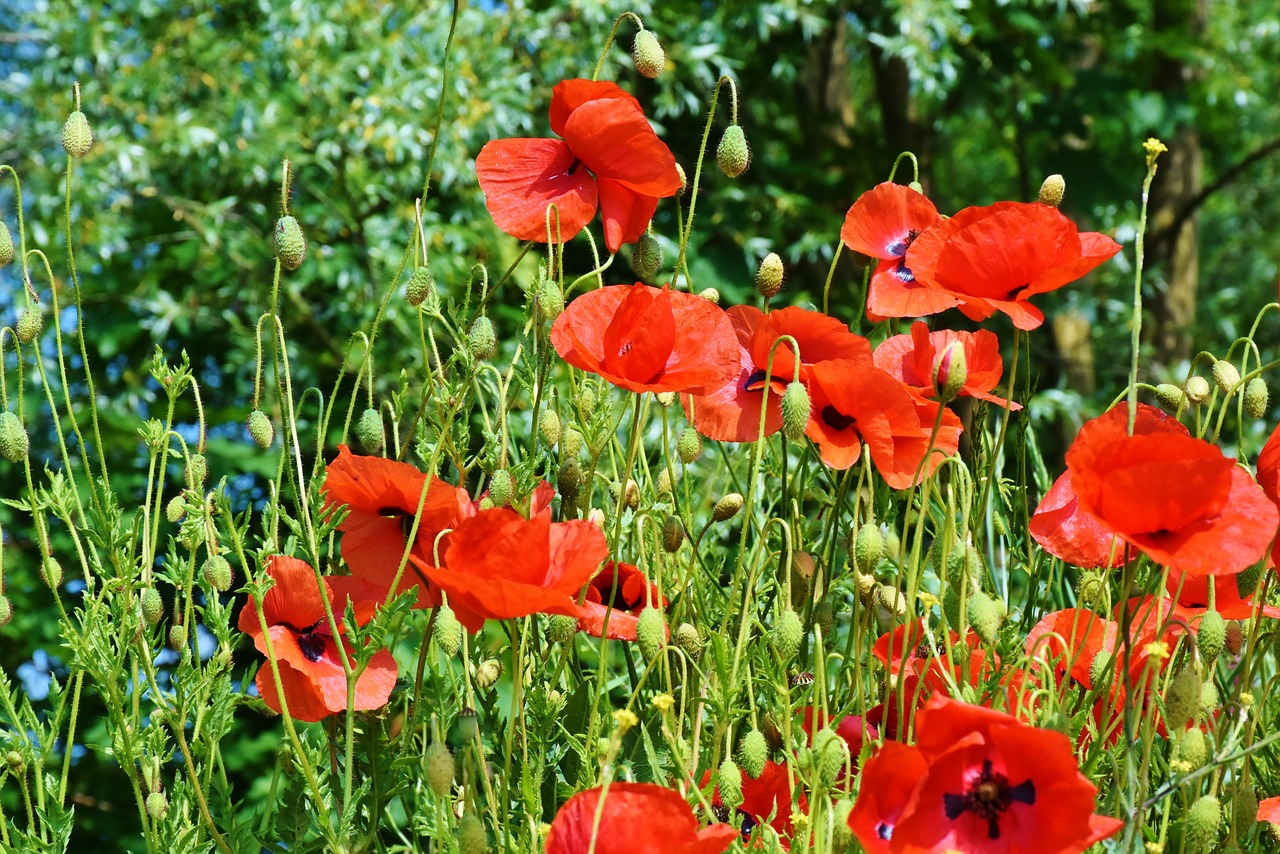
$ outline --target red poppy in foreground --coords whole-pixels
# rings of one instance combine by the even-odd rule
[[[589,854],[594,836],[594,854],[722,854],[738,837],[737,830],[723,823],[701,828],[690,806],[677,792],[654,784],[615,782],[606,789],[596,788],[576,794],[560,808],[552,822],[545,846],[545,854]]]
[[[1259,802],[1256,816],[1256,820],[1260,822],[1265,821],[1275,824],[1280,824],[1280,796],[1265,799]]]
[[[999,384],[1003,370],[997,336],[988,330],[980,330],[974,333],[946,330],[930,333],[924,322],[918,321],[912,325],[910,333],[891,337],[880,344],[874,351],[874,364],[929,399],[938,399],[934,378],[939,357],[953,342],[963,347],[967,367],[966,379],[957,396],[971,396],[1016,411],[1023,406],[989,393]]]
[[[637,100],[613,83],[577,79],[562,81],[554,87],[550,115],[551,130],[563,139],[525,138],[495,140],[486,144],[476,158],[476,172],[488,209],[499,228],[518,239],[547,242],[548,207],[554,205],[558,213],[559,239],[568,240],[579,233],[601,208],[607,249],[614,254],[622,244],[637,241],[652,218],[659,198],[672,196],[680,190],[681,181],[673,155],[653,130]],[[558,236],[552,216],[552,239]]]
[[[724,384],[732,374],[738,361],[738,348],[733,326],[722,309],[701,297],[665,287],[661,289],[638,283],[632,286],[620,285],[603,287],[578,296],[554,321],[550,339],[558,354],[573,367],[597,374],[616,386],[635,392],[688,392],[698,394]]]
[[[852,250],[880,261],[871,277],[867,299],[867,317],[877,322],[890,317],[908,317],[934,314],[956,305],[957,301],[946,293],[919,285],[905,261],[908,250],[919,235],[942,220],[935,206],[923,193],[903,185],[886,182],[878,185],[860,196],[847,213],[841,232],[842,241]]]
[[[1272,432],[1260,453],[1257,462],[1257,481],[1272,503],[1280,507],[1280,424]],[[1271,549],[1271,559],[1273,564],[1280,566],[1280,537]]]
[[[276,582],[263,598],[262,612],[280,675],[279,691],[269,661],[259,669],[255,683],[262,698],[269,708],[281,713],[280,694],[282,690],[291,717],[312,723],[347,709],[347,680],[325,611],[327,598],[341,629],[341,620],[348,598],[336,592],[327,577],[319,587],[314,570],[307,563],[291,557],[273,556],[267,560],[266,571]],[[369,710],[385,705],[395,684],[398,670],[390,651],[382,650],[376,652],[355,685],[355,710]],[[241,610],[238,621],[239,630],[253,637],[255,647],[266,656],[267,648],[256,606],[251,599]],[[356,613],[371,611],[370,603],[356,603]],[[355,665],[350,644],[343,642],[350,664]]]
[[[1255,608],[1254,597],[1261,574],[1248,571],[1229,576],[1193,576],[1171,571],[1166,581],[1166,592],[1172,597],[1176,597],[1174,613],[1191,623],[1193,619],[1201,617],[1210,605],[1209,589],[1211,585],[1214,591],[1213,606],[1224,619],[1246,619],[1253,614]],[[1263,604],[1259,606],[1259,613],[1272,618],[1280,617],[1280,607]],[[1248,589],[1249,584],[1253,584],[1253,589]]]
[[[608,613],[608,638],[618,640],[635,641],[639,615],[649,607],[665,607],[668,600],[661,596],[656,585],[649,582],[642,571],[633,565],[608,561],[598,572],[587,587],[585,600],[580,606],[579,629],[599,638],[604,630],[606,613]]]
[[[1028,726],[1009,715],[935,695],[917,717],[917,745],[885,749],[866,764],[858,800],[848,823],[867,850],[878,852],[913,852],[980,851],[986,854],[1042,854],[1046,852],[1079,852],[1121,830],[1123,821],[1093,814],[1097,790],[1079,771],[1071,741],[1060,733]]]
[[[1087,274],[1120,251],[1120,244],[1100,233],[1082,232],[1055,207],[1037,203],[1002,202],[986,207],[969,207],[922,233],[908,248],[905,260],[917,283],[949,298],[970,318],[983,321],[997,311],[1007,314],[1019,329],[1032,330],[1042,323],[1045,315],[1028,301],[1032,296],[1055,290]]]
[[[1032,535],[1048,552],[1079,566],[1115,565],[1121,549],[1112,549],[1113,537],[1128,543],[1158,563],[1189,575],[1236,574],[1264,557],[1280,523],[1280,512],[1248,474],[1212,444],[1193,437],[1181,423],[1147,404],[1139,404],[1133,436],[1127,434],[1127,407],[1122,404],[1085,424],[1066,456],[1067,469],[1037,509],[1028,527]]]

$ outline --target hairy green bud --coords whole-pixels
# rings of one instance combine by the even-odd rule
[[[637,35],[634,41],[632,55],[635,68],[643,76],[651,79],[659,76],[665,67],[666,59],[665,53],[658,39],[651,31],[642,29]]]
[[[29,450],[29,437],[25,428],[18,416],[14,413],[9,411],[0,412],[0,455],[12,463],[19,463],[27,457]]]
[[[141,611],[146,622],[150,625],[157,625],[164,615],[164,603],[160,592],[152,586],[142,590],[140,597]]]
[[[514,483],[510,472],[505,469],[497,469],[491,477],[489,487],[489,494],[495,506],[504,507],[510,504],[514,494]]]
[[[721,299],[719,290],[713,287],[709,287],[702,290],[698,293],[699,297],[715,305],[719,305]]]
[[[761,262],[756,272],[755,283],[757,293],[764,298],[770,298],[776,295],[782,288],[785,272],[783,263],[779,255],[775,253],[769,253]]]
[[[725,175],[731,178],[736,178],[745,172],[749,165],[750,159],[750,152],[743,129],[738,124],[732,124],[725,131],[717,147],[716,158],[718,166]]]
[[[782,396],[780,406],[783,424],[783,433],[789,441],[799,441],[804,435],[810,418],[811,402],[809,394],[803,383],[794,381],[788,384]]]
[[[14,255],[14,246],[11,234],[7,225],[0,219],[0,267],[5,266],[12,262]]]
[[[726,757],[720,766],[717,778],[717,782],[721,803],[730,810],[736,810],[743,802],[743,784],[741,771],[731,757]]]
[[[383,450],[385,441],[383,421],[378,410],[370,406],[362,412],[354,429],[354,435],[364,450],[371,454],[378,454]]]
[[[1184,393],[1182,388],[1172,383],[1161,383],[1156,386],[1155,393],[1157,400],[1161,407],[1172,412],[1177,410],[1184,400]]]
[[[0,627],[7,625],[12,618],[13,611],[11,602],[6,595],[0,593]]]
[[[414,270],[407,284],[405,293],[407,302],[414,307],[421,306],[435,290],[435,283],[428,267],[424,266],[418,266]]]
[[[20,315],[15,325],[15,335],[21,343],[30,343],[37,339],[43,330],[44,321],[42,312],[37,308],[30,308],[24,310]]]
[[[193,489],[199,489],[206,481],[208,474],[208,464],[204,454],[196,453],[189,456],[186,467],[186,477],[188,485]]]
[[[482,315],[476,318],[468,334],[468,343],[475,358],[482,361],[486,361],[493,358],[496,353],[497,346],[496,335],[492,322],[487,316]]]
[[[77,109],[69,115],[62,129],[62,143],[65,151],[72,158],[80,158],[89,152],[94,142],[93,134],[88,120],[84,113]]]
[[[751,729],[743,739],[740,750],[740,756],[743,768],[751,779],[756,779],[760,777],[766,765],[769,751],[766,737],[757,729]]]
[[[653,607],[646,607],[640,614],[637,620],[636,629],[637,641],[641,654],[645,661],[651,661],[659,654],[666,640],[666,623],[661,608]]]
[[[564,308],[564,297],[559,284],[555,279],[548,278],[542,280],[538,286],[536,294],[538,302],[540,319],[544,321],[554,321],[562,312]]]
[[[255,409],[249,415],[247,421],[247,430],[253,442],[261,449],[268,449],[274,441],[274,426],[269,416],[261,410]]]
[[[798,614],[792,608],[786,608],[779,616],[773,628],[772,637],[775,646],[784,662],[790,661],[797,653],[804,636],[803,624]]]
[[[565,615],[552,615],[547,622],[547,637],[550,642],[568,643],[573,640],[579,630],[578,621],[573,617]]]
[[[548,408],[542,412],[538,422],[539,431],[545,443],[553,448],[560,440],[562,427],[560,417],[554,409]]]
[[[274,232],[273,243],[275,255],[285,269],[292,271],[298,269],[305,259],[307,246],[302,230],[297,220],[292,216],[283,216],[277,220]]]
[[[63,578],[63,570],[61,564],[56,558],[49,556],[42,561],[41,570],[41,574],[42,578],[49,587],[55,589],[61,585]]]
[[[722,522],[731,519],[741,511],[744,505],[744,500],[741,494],[735,492],[727,494],[717,501],[712,510],[711,518],[713,522]]]
[[[1188,772],[1202,767],[1207,757],[1207,747],[1203,731],[1197,727],[1192,727],[1177,735],[1174,746],[1172,759],[1186,764]]]
[[[1229,392],[1239,383],[1241,378],[1238,370],[1231,362],[1224,360],[1217,360],[1212,367],[1212,375],[1217,386],[1224,392]]]
[[[175,650],[181,650],[186,646],[187,640],[186,625],[178,623],[171,626],[168,632],[168,642],[171,648]]]
[[[1252,418],[1259,419],[1263,418],[1268,414],[1269,391],[1265,381],[1260,377],[1254,377],[1247,382],[1244,395],[1244,407],[1247,415]]]
[[[439,797],[444,797],[450,794],[455,776],[455,760],[448,746],[442,742],[435,741],[427,748],[423,760],[424,775],[431,790]]]
[[[204,580],[210,587],[219,592],[225,592],[230,588],[233,581],[233,571],[228,561],[220,555],[212,555],[204,563],[202,573]]]
[[[983,591],[979,590],[972,593],[968,600],[968,614],[969,622],[975,632],[982,641],[988,644],[993,644],[1004,616],[1000,607],[990,596]]]
[[[855,567],[863,573],[871,574],[885,555],[885,545],[884,538],[878,526],[868,522],[859,526],[854,541],[854,557]]]
[[[1207,380],[1199,376],[1193,376],[1187,380],[1185,387],[1185,393],[1187,398],[1194,404],[1199,405],[1208,399],[1211,389]]]
[[[827,726],[815,733],[813,740],[813,753],[820,782],[824,788],[830,789],[845,766],[849,755],[848,745],[838,734]]]
[[[679,625],[673,637],[673,644],[691,659],[696,660],[700,658],[702,653],[704,644],[699,632],[693,624],[686,622]]]
[[[148,816],[154,821],[160,821],[164,819],[168,812],[169,804],[167,797],[161,790],[148,794],[145,800],[145,806]]]
[[[433,637],[440,649],[450,658],[457,656],[461,648],[461,637],[462,627],[453,609],[445,603],[438,608]]]
[[[664,550],[671,554],[678,551],[685,539],[684,527],[678,516],[668,515],[664,517],[663,525],[662,542]]]
[[[166,517],[169,522],[177,524],[186,514],[187,510],[186,495],[180,492],[179,494],[170,499],[166,506]]]
[[[631,261],[632,268],[642,280],[649,281],[654,277],[661,267],[663,259],[663,252],[661,246],[655,237],[650,232],[645,232],[639,238],[632,252]]]
[[[1165,691],[1164,698],[1166,725],[1169,731],[1174,732],[1182,730],[1198,709],[1201,692],[1201,681],[1197,672],[1192,667],[1186,667],[1175,676]]]
[[[1208,610],[1203,616],[1196,634],[1197,645],[1202,658],[1207,666],[1212,665],[1223,651],[1226,641],[1226,621],[1217,610]]]
[[[1202,723],[1209,719],[1220,706],[1220,693],[1215,683],[1211,677],[1202,683],[1199,696],[1199,705],[1195,719],[1197,723]]]
[[[702,444],[701,437],[693,427],[685,427],[678,438],[676,444],[677,457],[686,465],[691,464],[699,458],[702,452]]]
[[[1185,851],[1195,854],[1208,851],[1217,838],[1218,830],[1222,818],[1220,801],[1214,795],[1204,795],[1197,800],[1187,812],[1184,821],[1184,835]]]
[[[563,461],[559,469],[557,477],[557,489],[564,496],[570,499],[578,493],[585,479],[585,475],[579,462],[576,458],[570,458]]]
[[[459,854],[486,854],[488,847],[487,834],[482,820],[473,813],[468,813],[462,817],[458,825],[458,848]]]

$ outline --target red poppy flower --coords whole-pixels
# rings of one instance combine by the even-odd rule
[[[268,558],[266,571],[276,582],[263,598],[262,612],[279,671],[280,683],[291,717],[310,723],[347,710],[347,680],[325,611],[326,598],[340,622],[348,600],[335,592],[326,577],[319,586],[313,568],[293,557],[275,556]],[[398,670],[389,650],[376,651],[355,686],[355,710],[369,710],[385,705],[395,684]],[[238,629],[252,637],[256,648],[266,656],[267,648],[255,605],[251,600],[240,610]],[[282,712],[274,674],[268,663],[259,669],[255,683],[264,702],[276,712]],[[357,603],[356,612],[372,613],[368,603]],[[351,645],[343,641],[350,662],[354,664]]]
[[[737,810],[743,815],[742,834],[744,838],[749,836],[757,825],[766,824],[777,834],[784,850],[788,850],[793,829],[792,813],[797,806],[801,814],[808,814],[808,801],[802,791],[794,808],[791,788],[786,765],[768,759],[760,776],[756,779],[743,772],[742,779],[743,802]],[[713,791],[712,804],[723,809],[718,786]],[[711,771],[705,771],[700,786],[705,787],[711,779]]]
[[[851,767],[856,771],[859,766],[860,756],[865,743],[878,740],[880,735],[876,727],[867,721],[862,716],[848,715],[840,719],[833,731],[846,743],[851,759]],[[806,706],[798,710],[802,720],[801,726],[807,737],[807,744],[812,745],[815,732],[828,725],[828,716],[818,709],[811,706]],[[846,788],[851,781],[842,770],[836,781],[836,788]]]
[[[1259,802],[1256,816],[1256,820],[1260,822],[1265,821],[1275,824],[1280,824],[1280,796],[1265,799]]]
[[[578,617],[582,615],[574,597],[593,576],[609,552],[603,533],[595,524],[581,520],[553,523],[547,510],[528,520],[506,507],[483,510],[463,522],[451,533],[442,566],[431,566],[412,553],[409,558],[429,580],[448,595],[448,602],[459,620],[471,633],[479,630],[486,619],[511,619],[537,613],[563,614]]]
[[[1026,651],[1033,659],[1049,663],[1059,681],[1068,675],[1085,688],[1092,688],[1092,667],[1098,654],[1109,655],[1114,650],[1118,627],[1116,623],[1086,609],[1064,609],[1046,614],[1029,632],[1026,641]]]
[[[1257,462],[1257,481],[1272,503],[1280,507],[1280,424],[1272,432],[1260,453]],[[1280,566],[1280,538],[1277,539],[1271,550],[1271,560],[1274,565]]]
[[[971,631],[963,641],[958,633],[948,630],[945,639],[925,632],[925,619],[918,618],[900,625],[880,636],[873,647],[872,654],[901,681],[907,708],[912,709],[934,692],[950,693],[950,685],[966,685],[977,688],[985,683],[999,661],[981,648],[977,635]],[[882,726],[891,738],[900,735],[896,718],[897,706],[895,693],[886,700],[887,709],[879,707],[868,713],[868,722]],[[938,640],[945,641],[946,649],[934,647]]]
[[[815,364],[809,368],[809,387],[812,409],[806,433],[818,446],[822,462],[833,468],[843,470],[858,462],[864,443],[870,452],[872,462],[886,482],[894,489],[904,489],[916,482],[917,472],[923,477],[929,476],[941,461],[957,451],[962,427],[959,418],[949,410],[943,410],[941,425],[936,436],[932,436],[940,404],[923,399],[884,371],[847,360],[835,360]],[[922,465],[932,437],[932,454],[927,464]]]
[[[704,436],[720,441],[744,442],[755,441],[759,433],[765,379],[773,351],[772,382],[765,417],[764,435],[768,437],[782,428],[781,395],[795,375],[794,357],[790,345],[783,343],[774,352],[774,343],[783,335],[794,337],[800,349],[800,375],[802,383],[807,380],[808,370],[813,364],[830,359],[848,359],[871,367],[871,348],[867,340],[851,332],[842,321],[817,312],[791,307],[765,314],[751,306],[733,306],[726,313],[733,326],[738,342],[737,372],[728,381],[704,394],[682,399],[687,413],[691,412],[695,429]]]
[[[606,246],[612,254],[623,244],[637,241],[652,218],[659,198],[672,196],[680,190],[681,182],[674,158],[667,146],[657,137],[637,100],[612,83],[574,79],[555,85],[550,112],[551,130],[563,139],[505,139],[488,142],[476,158],[476,173],[490,213],[498,227],[520,240],[547,241],[547,208],[556,205],[561,239],[567,240],[578,234],[594,216],[598,205],[602,212]]]
[[[328,465],[324,488],[326,492],[326,510],[346,505],[348,514],[338,528],[343,534],[340,550],[353,575],[373,589],[381,589],[383,599],[399,568],[406,546],[406,540],[425,487],[426,496],[412,551],[424,563],[435,563],[436,538],[475,511],[466,491],[426,475],[412,466],[380,457],[353,455],[346,445],[341,445],[337,459]],[[433,607],[441,603],[438,594],[410,564],[402,575],[396,593],[419,586],[417,607]],[[447,537],[439,543],[439,554],[443,553]]]
[[[848,820],[849,826],[868,854],[890,854],[895,827],[905,811],[917,786],[928,771],[926,760],[919,750],[897,741],[885,741],[866,763],[858,795]]]
[[[988,330],[980,330],[974,333],[945,330],[930,333],[925,323],[918,321],[912,325],[910,334],[893,336],[880,344],[874,351],[874,364],[929,399],[937,399],[938,391],[934,385],[935,366],[939,357],[951,344],[956,343],[963,347],[967,371],[965,382],[957,396],[972,396],[1016,411],[1022,408],[1021,404],[1011,402],[989,393],[999,384],[1003,369],[997,336]]]
[[[1091,566],[1105,565],[1110,538],[1114,536],[1145,552],[1154,562],[1191,575],[1233,574],[1263,558],[1280,522],[1280,513],[1247,473],[1213,445],[1191,436],[1183,425],[1148,404],[1140,404],[1133,436],[1127,434],[1127,408],[1122,404],[1085,424],[1067,454],[1068,483],[1062,486],[1062,477],[1036,511],[1029,526],[1033,537],[1048,551],[1065,560],[1086,559]],[[1045,507],[1052,496],[1057,507]]]
[[[632,286],[618,285],[596,289],[579,296],[556,318],[551,331],[551,342],[561,357],[572,366],[599,375],[619,387],[636,392],[689,392],[698,394],[726,383],[738,361],[738,348],[732,324],[722,309],[697,295],[636,283]]]
[[[1120,244],[1100,233],[1079,233],[1076,226],[1054,207],[1036,203],[1001,202],[987,207],[969,207],[922,233],[908,248],[905,260],[917,283],[954,299],[964,313],[974,320],[984,320],[998,310],[1010,316],[1016,328],[1028,330],[1038,327],[1045,319],[1041,311],[1030,304],[1029,297],[1057,289],[1079,278],[1119,252]]]
[[[841,233],[842,241],[852,250],[880,261],[871,277],[867,303],[867,317],[877,322],[890,317],[907,317],[934,314],[956,305],[957,299],[941,291],[921,286],[905,262],[908,249],[919,235],[943,220],[933,203],[922,193],[902,185],[885,182],[862,194],[848,211]]]
[[[605,790],[599,787],[576,794],[561,807],[552,822],[545,846],[545,854],[589,854],[594,836],[594,854],[722,854],[738,836],[737,830],[725,824],[716,824],[700,830],[698,821],[689,805],[677,792],[654,784],[614,782]]]
[[[1166,582],[1166,591],[1172,597],[1176,597],[1175,613],[1192,624],[1208,609],[1210,603],[1209,590],[1211,583],[1214,590],[1214,608],[1226,619],[1246,619],[1253,614],[1255,607],[1253,596],[1257,590],[1242,590],[1240,584],[1244,574],[1225,576],[1192,576],[1170,570]],[[1280,606],[1260,605],[1260,613],[1271,618],[1280,617]],[[1257,575],[1253,575],[1256,584]]]
[[[579,629],[599,638],[604,630],[605,615],[608,611],[608,638],[618,640],[635,641],[639,615],[648,607],[665,607],[668,600],[660,595],[657,585],[650,583],[642,571],[633,565],[608,561],[604,565],[587,586],[585,601],[580,606],[582,613],[578,621]]]

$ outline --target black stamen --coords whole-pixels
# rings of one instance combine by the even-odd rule
[[[828,405],[823,408],[821,415],[823,422],[836,431],[842,431],[847,429],[853,425],[856,419],[852,417],[840,412],[831,405]]]

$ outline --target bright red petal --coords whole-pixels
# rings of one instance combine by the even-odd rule
[[[1280,796],[1265,799],[1259,802],[1256,817],[1256,821],[1265,821],[1280,824]]]
[[[1035,510],[1028,526],[1030,534],[1045,550],[1069,564],[1080,567],[1118,567],[1124,563],[1124,545],[1107,526],[1081,506],[1072,484],[1072,473],[1066,470],[1057,480]]]
[[[627,292],[604,332],[602,368],[613,375],[624,377],[639,385],[647,385],[661,376],[665,369],[674,345],[675,325],[669,290],[665,288],[659,290],[646,287],[631,287]]]
[[[620,99],[603,99],[586,102],[571,113],[565,124],[562,135],[573,153],[599,178],[607,178],[616,181],[635,193],[655,197],[667,197],[679,192],[681,183],[674,158],[667,146],[657,137],[643,111],[637,106]]]
[[[519,239],[547,242],[549,216],[552,237],[567,241],[578,234],[594,216],[597,205],[597,188],[595,180],[564,141],[552,139],[522,139],[495,140],[486,144],[476,158],[476,173],[489,211],[496,225],[505,232]],[[554,204],[557,211],[549,214],[547,208]]]
[[[743,442],[755,441],[760,433],[760,412],[763,399],[763,373],[758,370],[748,348],[755,328],[764,314],[752,306],[732,306],[725,313],[734,329],[739,345],[738,371],[729,381],[703,395],[681,397],[686,414],[691,412],[695,429],[702,435],[718,441]],[[780,394],[770,391],[763,435],[768,436],[782,429]]]
[[[896,741],[886,741],[866,763],[858,796],[847,823],[868,854],[887,854],[891,851],[890,840],[895,836],[895,829],[916,789],[927,773],[928,768],[925,758],[918,750]]]
[[[907,248],[919,234],[941,220],[936,208],[925,195],[906,186],[887,182],[878,185],[862,195],[850,208],[841,231],[842,241],[852,250],[874,258],[885,259],[899,259],[905,257]]]
[[[324,719],[333,713],[325,703],[319,690],[308,676],[292,669],[288,665],[280,663],[279,670],[285,698],[290,714],[294,719],[309,722],[316,722]],[[258,672],[255,682],[260,695],[268,707],[278,713],[282,713],[276,681],[269,665],[264,663]]]
[[[636,99],[612,82],[581,79],[568,79],[554,86],[549,118],[552,131],[560,136],[564,136],[565,124],[573,111],[590,101],[605,99],[619,99],[639,109],[640,105]]]
[[[616,253],[622,245],[635,242],[644,234],[657,208],[658,197],[638,194],[622,183],[606,178],[600,178],[598,182],[600,205],[604,229],[605,244],[609,253]]]
[[[677,792],[649,783],[614,782],[605,790],[595,788],[576,794],[560,808],[553,820],[545,845],[545,854],[584,854],[591,849],[593,840],[595,854],[664,854],[671,851],[680,854],[722,854],[738,836],[737,831],[724,824],[700,830],[691,808]]]

